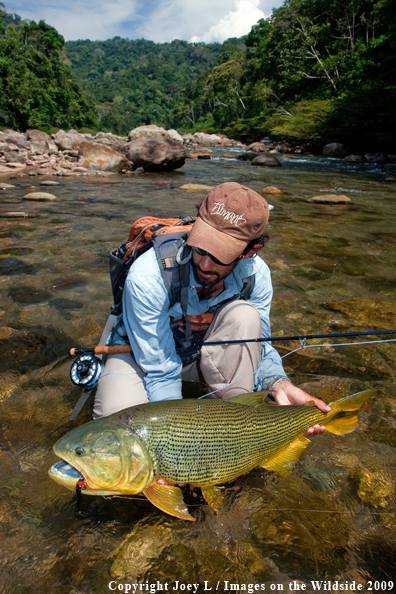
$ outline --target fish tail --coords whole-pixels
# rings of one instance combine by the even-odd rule
[[[335,413],[335,417],[326,425],[326,429],[330,432],[339,435],[351,432],[358,424],[358,418],[357,414],[362,405],[372,397],[379,389],[371,389],[354,394],[338,400],[330,404],[333,413]]]

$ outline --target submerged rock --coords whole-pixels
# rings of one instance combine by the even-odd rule
[[[274,186],[266,186],[266,187],[262,189],[260,193],[263,194],[277,194],[281,195],[284,194],[284,195],[289,193],[286,191],[281,190],[278,188]]]
[[[351,199],[345,195],[329,194],[322,194],[324,195],[314,196],[307,201],[322,204],[347,204],[352,203]]]
[[[275,167],[282,166],[280,162],[277,158],[272,155],[267,154],[263,154],[259,156],[256,156],[252,161],[252,165],[257,166],[271,167]]]
[[[23,196],[23,199],[27,200],[38,201],[57,201],[58,199],[57,197],[52,194],[44,192],[33,192]]]
[[[200,191],[204,192],[208,192],[214,187],[212,186],[197,184],[190,183],[188,184],[184,184],[177,189],[181,190],[195,192],[200,192]]]

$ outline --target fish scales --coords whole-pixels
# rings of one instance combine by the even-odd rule
[[[153,463],[155,476],[174,482],[186,482],[203,486],[228,481],[254,468],[264,461],[264,453],[266,459],[279,448],[280,443],[289,444],[304,432],[307,427],[326,417],[326,414],[313,407],[276,407],[270,406],[250,407],[240,404],[222,400],[198,403],[192,399],[181,401],[169,401],[165,416],[161,404],[152,403],[134,408],[133,417],[128,421],[130,416],[128,408],[120,416],[135,433],[144,441]]]

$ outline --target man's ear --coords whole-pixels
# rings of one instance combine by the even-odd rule
[[[255,244],[254,246],[250,248],[243,254],[242,259],[250,258],[261,250],[263,246],[260,244]]]

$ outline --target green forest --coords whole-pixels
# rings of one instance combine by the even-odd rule
[[[78,40],[64,43],[63,37],[52,27],[42,22],[25,23],[16,15],[11,16],[1,9],[0,52],[1,81],[0,125],[21,128],[33,127],[45,129],[61,127],[90,128],[124,135],[138,125],[153,124],[185,132],[190,131],[222,132],[241,140],[256,140],[266,136],[295,143],[306,142],[312,147],[331,141],[345,142],[357,150],[396,150],[396,62],[396,3],[392,0],[286,0],[268,19],[259,21],[245,37],[218,44],[190,43],[179,40],[161,44],[149,41],[115,38],[105,41]]]

